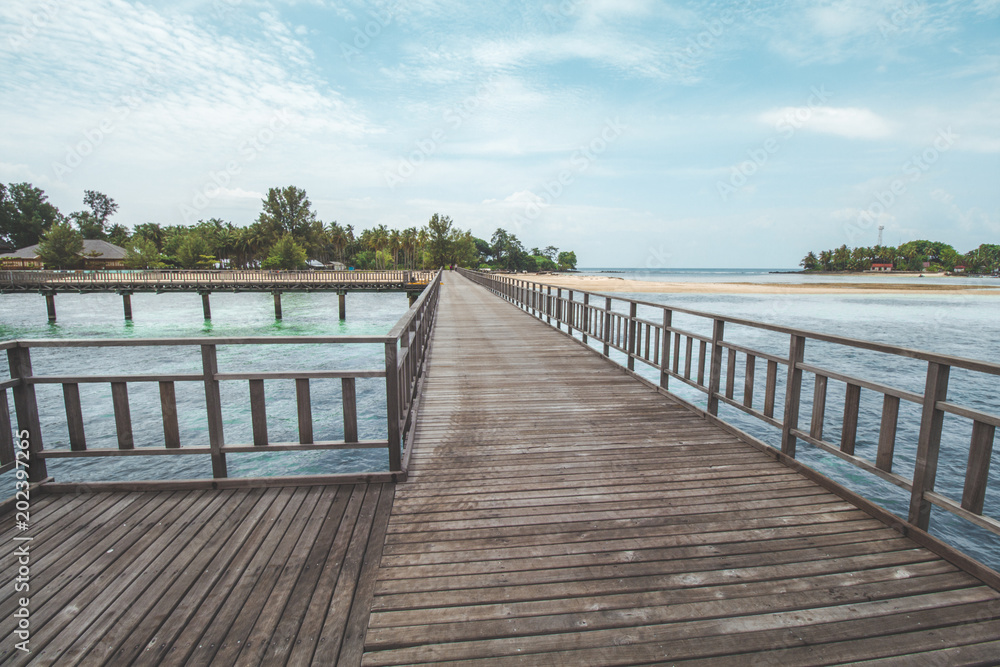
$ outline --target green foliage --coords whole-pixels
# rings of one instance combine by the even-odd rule
[[[452,255],[452,241],[451,234],[453,222],[450,217],[434,213],[428,223],[428,268],[436,269],[451,263]]]
[[[821,268],[821,264],[814,252],[810,251],[800,263],[803,268],[808,271],[813,270],[817,270]]]
[[[113,199],[106,195],[97,191],[85,190],[83,202],[89,208],[92,215],[102,227],[106,227],[110,217],[118,210],[118,205]]]
[[[124,247],[130,238],[130,234],[128,228],[120,224],[113,224],[108,230],[108,241],[113,244]]]
[[[196,233],[190,233],[177,245],[176,256],[177,260],[181,267],[189,269],[202,269],[211,268],[216,259],[208,242],[200,235]]]
[[[563,270],[575,270],[577,262],[577,259],[574,251],[566,251],[558,253],[558,260],[559,268]]]
[[[299,270],[306,267],[307,254],[304,248],[296,242],[290,233],[286,233],[272,247],[269,254],[262,264],[262,268],[269,269]]]
[[[75,223],[84,239],[108,240],[108,222],[110,218],[118,209],[118,204],[108,196],[96,191],[86,190],[83,201],[89,210],[71,213],[70,217]]]
[[[92,240],[105,240],[107,237],[105,230],[98,220],[89,211],[78,211],[70,214],[70,218],[74,223],[81,234],[82,238]]]
[[[275,241],[287,233],[298,239],[306,239],[316,219],[316,215],[311,209],[311,203],[305,191],[294,186],[288,186],[284,188],[270,188],[266,198],[262,200],[263,208],[256,221],[262,226],[262,231]]]
[[[423,228],[392,229],[383,224],[356,233],[351,224],[325,223],[318,219],[304,190],[291,186],[269,189],[256,221],[246,227],[213,217],[189,226],[166,226],[153,222],[140,223],[131,232],[123,224],[108,224],[119,207],[113,199],[97,191],[85,190],[84,203],[87,207],[68,216],[83,238],[107,240],[128,250],[127,264],[137,267],[164,265],[203,269],[217,264],[234,268],[285,266],[298,268],[311,258],[327,264],[334,260],[361,269],[437,267],[457,264],[474,268],[487,264],[513,271],[572,268],[575,264],[575,253],[560,253],[554,245],[528,253],[516,236],[500,228],[489,242],[457,227],[449,216],[435,213]],[[0,184],[0,242],[20,247],[37,243],[43,232],[63,217],[45,199],[44,192],[25,183],[6,187]],[[290,254],[291,242],[299,251]]]
[[[970,272],[988,273],[1000,270],[1000,253],[991,249],[1000,247],[986,243],[962,256],[950,245],[944,243],[924,240],[906,242],[898,247],[884,246],[849,248],[845,245],[832,250],[821,251],[818,256],[810,251],[800,263],[806,270],[841,271],[869,271],[873,264],[891,264],[896,271],[952,271],[961,264]]]
[[[450,259],[449,264],[454,264],[459,266],[475,268],[479,266],[479,254],[476,247],[476,240],[473,236],[470,231],[462,231],[457,229],[453,229],[449,238],[450,244]]]
[[[124,262],[126,267],[132,269],[151,269],[164,267],[164,263],[161,261],[160,254],[155,244],[150,240],[137,236],[124,245],[126,253]]]
[[[6,186],[0,182],[0,245],[7,245],[14,249],[25,247],[39,243],[44,233],[55,223],[61,219],[58,209],[47,201],[47,197],[42,190],[29,183],[17,183]]]
[[[535,271],[554,271],[559,268],[555,261],[544,255],[537,254],[530,256],[535,262]]]
[[[37,252],[42,261],[45,268],[54,269],[63,269],[76,268],[82,261],[81,254],[83,250],[83,237],[67,223],[54,223],[45,233],[39,242]]]

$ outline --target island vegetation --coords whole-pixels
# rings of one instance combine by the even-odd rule
[[[130,228],[112,219],[119,206],[111,197],[97,191],[85,190],[83,210],[64,215],[48,201],[44,191],[28,183],[0,184],[0,245],[8,251],[38,244],[38,254],[46,268],[71,269],[79,265],[84,239],[103,240],[126,249],[125,266],[134,269],[173,268],[197,269],[230,268],[293,269],[340,264],[355,269],[418,269],[453,265],[511,271],[574,270],[577,262],[574,251],[560,251],[556,246],[526,249],[515,235],[499,227],[487,241],[457,227],[449,216],[435,213],[425,226],[396,230],[383,225],[356,231],[352,225],[319,220],[305,191],[295,186],[270,188],[256,220],[245,226],[213,217],[190,225],[162,225],[151,221]]]
[[[799,263],[808,272],[863,272],[878,269],[919,272],[954,272],[974,274],[994,274],[1000,271],[1000,245],[984,244],[962,255],[949,244],[924,240],[906,242],[898,247],[882,246],[850,248],[846,245],[817,253],[810,251]]]

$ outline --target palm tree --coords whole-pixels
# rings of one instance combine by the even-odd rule
[[[338,261],[345,262],[344,258],[345,252],[350,242],[348,232],[349,231],[335,221],[329,225],[327,232],[327,236]]]
[[[824,271],[828,271],[832,270],[832,265],[833,255],[832,251],[826,250],[820,252],[819,259],[821,266]]]
[[[148,222],[136,226],[133,232],[133,237],[137,237],[145,239],[152,242],[156,247],[157,251],[162,251],[163,245],[165,238],[165,232],[161,225],[157,223]]]

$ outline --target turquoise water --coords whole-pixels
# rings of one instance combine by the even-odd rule
[[[38,295],[0,295],[0,338],[143,338],[207,336],[384,335],[408,308],[405,294],[348,294],[346,323],[338,321],[336,293],[284,294],[284,321],[275,321],[271,294],[212,294],[212,322],[202,320],[201,301],[196,294],[133,295],[134,322],[123,322],[121,296],[106,294],[57,296],[58,323],[47,325],[44,299]],[[759,295],[639,294],[619,296],[979,359],[996,360],[1000,334],[1000,295]],[[37,349],[32,354],[35,374],[77,374],[201,372],[199,348]],[[382,346],[330,346],[282,345],[250,348],[233,346],[219,348],[220,372],[382,368]],[[245,476],[356,472],[388,469],[385,450],[360,450],[351,452],[272,453],[228,456],[230,476]],[[116,479],[173,479],[211,476],[208,456],[49,461],[49,473],[61,481]],[[923,362],[813,342],[806,350],[806,362],[916,392],[922,390],[927,367]],[[836,458],[799,443],[799,458],[901,516],[907,513],[907,493]],[[1000,538],[941,511],[934,510],[931,531],[992,566],[1000,568]],[[937,490],[960,500],[971,427],[969,420],[946,418]],[[109,385],[80,385],[89,447],[117,447]],[[131,383],[129,394],[137,447],[163,443],[156,384]],[[269,431],[271,442],[297,441],[294,382],[266,381]],[[311,381],[316,440],[343,438],[339,379]],[[1000,383],[996,378],[953,371],[949,395],[952,400],[994,414],[1000,413]],[[196,383],[176,383],[183,445],[204,445],[207,441],[203,386]],[[385,439],[385,380],[357,380],[360,438]],[[247,382],[222,382],[226,443],[251,443]],[[62,394],[58,385],[37,387],[46,448],[69,448]],[[911,476],[919,417],[918,407],[902,402],[896,452],[896,473]],[[882,400],[863,390],[857,454],[874,459]],[[726,339],[764,351],[787,356],[788,337],[745,327],[728,327]],[[760,282],[766,271],[686,271],[651,280]],[[723,405],[720,415],[772,445],[780,444],[780,433],[749,416]],[[831,381],[825,423],[825,440],[839,442],[844,385]],[[1000,464],[995,453],[984,513],[1000,519]],[[676,313],[676,326],[710,335],[708,321]],[[812,375],[804,377],[801,424],[807,424],[811,409]],[[679,396],[703,406],[704,395],[676,381],[670,386]],[[764,363],[757,366],[756,406],[763,405]],[[736,397],[742,397],[743,358],[740,354],[736,377]],[[640,310],[640,316],[659,320],[655,309]],[[779,376],[778,413],[783,400],[783,377]],[[657,372],[638,364],[637,369],[654,379]],[[828,276],[825,281],[848,279]]]
[[[773,269],[729,269],[719,268],[697,269],[674,269],[652,268],[645,269],[623,268],[584,268],[579,270],[579,274],[665,282],[741,282],[764,283],[802,283],[807,284],[837,282],[842,283],[870,282],[916,284],[963,284],[992,286],[1000,289],[1000,278],[992,277],[916,275],[895,273],[838,274],[802,273],[793,268]]]
[[[285,293],[282,298],[284,320],[275,321],[272,295],[255,293],[212,293],[212,321],[204,321],[198,294],[133,294],[133,322],[124,321],[121,297],[113,294],[60,294],[56,297],[57,323],[48,324],[44,298],[36,294],[0,295],[0,339],[36,339],[384,335],[408,309],[407,295],[400,293],[350,293],[347,297],[347,321],[338,320],[338,296],[334,293]],[[35,375],[91,375],[202,372],[199,346],[122,348],[47,348],[31,350]],[[368,369],[384,368],[384,348],[380,345],[276,345],[272,346],[222,346],[218,348],[219,372]],[[385,449],[316,452],[232,454],[227,457],[230,477],[365,472],[389,469]],[[60,481],[197,478],[212,476],[208,456],[101,458],[48,461],[48,473]],[[88,448],[117,447],[110,384],[80,384]],[[157,383],[129,383],[128,392],[136,447],[162,445],[163,440]],[[315,440],[343,440],[341,380],[310,380]],[[265,381],[270,442],[298,442],[294,380]],[[207,445],[207,423],[203,385],[197,381],[175,383],[182,446]],[[247,381],[221,382],[226,444],[252,444]],[[384,379],[357,379],[359,437],[363,440],[386,438]],[[42,438],[46,449],[68,449],[68,437],[61,385],[38,385],[36,389],[42,421]]]
[[[786,295],[658,294],[612,294],[611,296],[662,304],[970,358],[997,362],[1000,345],[1000,295],[975,294],[889,295]],[[927,370],[926,362],[812,341],[806,348],[805,362],[834,371],[922,394]],[[902,517],[908,514],[908,492],[800,441],[798,458]],[[936,490],[955,500],[961,500],[972,426],[971,420],[946,416]],[[930,531],[995,568],[1000,568],[1000,538],[942,510],[934,509]],[[1000,414],[1000,378],[953,369],[949,386],[949,400],[993,415]],[[919,422],[919,405],[901,402],[894,471],[912,479]],[[856,454],[874,461],[881,417],[881,395],[863,389]],[[726,330],[726,340],[765,352],[788,357],[789,336],[731,324]],[[824,424],[824,440],[839,444],[846,385],[830,380]],[[780,431],[740,411],[722,404],[720,416],[771,445],[780,447]],[[1000,520],[1000,447],[995,448],[984,514]],[[675,313],[673,323],[680,328],[711,337],[711,320]],[[799,422],[807,431],[811,415],[814,375],[805,373]],[[677,395],[703,408],[706,404],[705,394],[675,380],[669,386]],[[712,281],[759,282],[753,271],[713,271]],[[766,362],[757,360],[754,406],[762,408]],[[745,360],[740,353],[735,374],[735,398],[742,399]],[[775,417],[781,418],[785,377],[780,372]],[[639,316],[659,322],[662,311],[654,308],[639,308]],[[658,371],[638,362],[635,369],[650,379],[658,380]],[[615,301],[614,309],[627,313],[627,306]],[[693,273],[697,281],[710,271]],[[622,363],[625,356],[612,352],[612,356]],[[635,272],[622,272],[621,277],[632,278]],[[654,280],[678,280],[661,276]]]

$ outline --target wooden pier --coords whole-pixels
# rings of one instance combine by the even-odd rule
[[[210,295],[214,292],[269,292],[273,294],[275,318],[282,319],[281,294],[287,292],[336,291],[339,297],[339,317],[346,320],[346,296],[348,292],[380,292],[387,291],[406,292],[410,297],[411,305],[435,275],[434,271],[389,270],[381,271],[277,271],[255,270],[159,270],[137,271],[62,271],[0,270],[0,293],[39,293],[45,296],[48,319],[51,323],[57,320],[56,293],[90,294],[95,293],[117,293],[123,297],[124,320],[133,320],[131,297],[134,293],[196,293],[201,296],[204,319],[211,320]]]
[[[317,479],[264,488],[252,479],[233,489],[170,489],[169,483],[99,492],[43,484],[32,491],[32,656],[14,651],[14,587],[5,585],[0,612],[2,664],[416,664],[433,662],[552,665],[614,664],[797,665],[830,664],[995,664],[1000,651],[1000,576],[782,454],[744,438],[460,275],[445,273],[426,372],[400,375],[400,386],[420,388],[412,416],[395,418],[405,436],[404,483],[325,483]],[[7,514],[0,525],[5,584],[16,575],[14,515]]]

